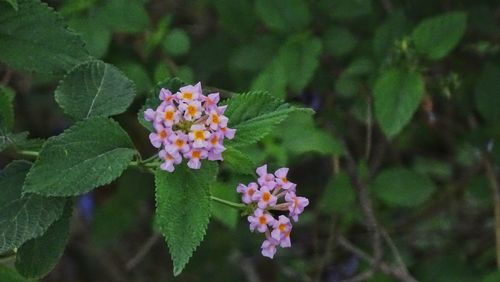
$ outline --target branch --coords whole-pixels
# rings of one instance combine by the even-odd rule
[[[388,264],[384,262],[380,262],[378,267],[382,272],[386,274],[394,277],[402,281],[409,282],[415,282],[418,281],[406,272],[402,271],[400,267],[395,267]],[[354,245],[345,238],[343,236],[339,235],[337,239],[338,244],[346,250],[352,253],[361,259],[371,264],[375,264],[375,259]],[[373,274],[373,270],[369,270],[346,281],[364,281],[363,278],[366,280],[368,278]]]
[[[494,204],[495,224],[496,251],[497,266],[500,270],[500,189],[493,166],[490,160],[486,157],[484,160],[484,164],[486,172],[486,175],[490,183],[490,186],[492,190]]]
[[[349,175],[351,184],[355,191],[362,211],[365,218],[365,223],[367,228],[369,232],[373,234],[372,238],[373,254],[375,259],[374,262],[374,266],[376,269],[377,263],[382,259],[382,243],[377,221],[375,217],[371,200],[368,195],[366,190],[366,186],[363,182],[358,173],[356,163],[353,158],[346,145],[344,143],[345,150],[345,154],[347,162],[347,171]]]

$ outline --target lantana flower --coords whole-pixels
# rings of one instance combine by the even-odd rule
[[[297,223],[299,215],[303,212],[305,207],[309,204],[309,200],[304,197],[300,197],[296,195],[296,184],[291,182],[287,176],[289,168],[281,168],[273,173],[268,173],[267,164],[256,169],[258,176],[257,182],[252,182],[246,185],[240,183],[237,187],[237,192],[241,194],[241,199],[253,212],[248,216],[249,226],[252,233],[256,230],[260,233],[264,233],[265,239],[261,246],[261,252],[263,256],[273,258],[276,252],[278,247],[286,248],[291,246],[291,241],[290,237],[292,229],[292,220]],[[280,214],[277,220],[272,213],[273,211],[283,213],[287,213],[286,215]]]
[[[232,139],[237,131],[227,127],[228,119],[224,114],[226,106],[217,106],[220,99],[219,93],[212,93],[205,96],[202,91],[201,83],[182,87],[174,94],[168,89],[162,88],[159,93],[160,105],[155,109],[146,109],[144,113],[145,120],[153,124],[154,131],[149,136],[152,145],[160,150],[159,157],[163,162],[160,168],[169,172],[173,172],[176,165],[180,164],[183,158],[188,159],[187,165],[192,169],[200,169],[202,160],[223,160],[222,153],[225,149],[223,142],[225,138]]]

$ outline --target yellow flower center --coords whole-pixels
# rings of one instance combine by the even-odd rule
[[[190,100],[193,98],[193,93],[191,92],[183,92],[183,99]]]
[[[286,224],[281,223],[280,225],[279,223],[278,229],[282,232],[284,232],[286,229]]]
[[[205,138],[204,133],[204,131],[202,130],[197,130],[194,132],[194,136],[196,140],[203,140]]]

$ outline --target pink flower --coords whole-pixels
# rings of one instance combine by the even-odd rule
[[[155,120],[156,116],[156,111],[155,111],[152,109],[147,109],[144,113],[144,119],[147,121],[151,122]]]
[[[271,237],[278,242],[282,248],[289,247],[291,246],[290,238],[290,235],[292,227],[290,220],[285,216],[284,215],[280,215],[277,221],[274,222],[273,227],[274,228],[272,232],[271,233]]]
[[[175,170],[174,165],[175,164],[180,164],[182,160],[182,159],[181,155],[177,152],[175,152],[171,154],[165,151],[166,150],[160,150],[159,154],[160,159],[164,160],[164,161],[160,166],[161,169],[169,172],[173,172]]]
[[[276,204],[277,200],[277,197],[273,195],[270,191],[271,190],[270,188],[266,186],[262,186],[260,189],[256,191],[252,197],[252,200],[257,201],[258,201],[258,207],[262,209],[264,209],[268,206],[272,206]]]
[[[184,153],[184,158],[189,159],[188,163],[188,167],[192,168],[193,169],[199,169],[201,166],[201,159],[206,159],[207,157],[207,151],[206,151],[202,149],[196,149],[194,148],[188,152]]]
[[[222,153],[225,149],[226,148],[222,145],[223,137],[224,136],[220,136],[220,133],[213,133],[209,139],[208,142],[208,150],[209,148],[208,155],[208,159],[211,160],[223,160]]]
[[[298,220],[298,216],[303,212],[305,207],[309,204],[309,200],[307,198],[303,197],[299,197],[294,194],[296,193],[286,193],[285,198],[286,202],[290,204],[289,205],[290,218],[291,216],[296,223]]]
[[[271,238],[269,238],[264,241],[261,246],[261,254],[264,256],[272,259],[274,256],[277,250],[277,243]]]
[[[212,130],[216,130],[220,127],[224,127],[223,128],[227,127],[228,120],[229,119],[216,110],[212,110],[209,112],[209,116],[206,123],[209,125]]]
[[[242,201],[247,204],[250,204],[252,201],[252,197],[254,193],[258,190],[258,186],[254,181],[246,186],[240,183],[237,188],[237,192],[243,194],[242,197]]]
[[[193,141],[193,148],[204,148],[208,147],[208,143],[206,140],[211,136],[210,132],[206,130],[205,126],[200,124],[193,124],[190,129],[189,136],[189,140]]]
[[[173,171],[175,165],[181,163],[183,158],[188,159],[188,167],[195,169],[200,168],[202,159],[208,159],[212,161],[223,160],[222,154],[225,149],[223,142],[225,138],[233,139],[236,131],[227,127],[228,119],[224,114],[227,106],[216,106],[220,99],[219,93],[212,93],[207,96],[203,96],[201,83],[181,87],[175,95],[168,89],[162,88],[159,94],[160,104],[154,109],[145,109],[144,114],[145,120],[153,123],[154,131],[149,136],[151,144],[160,150],[163,162],[161,168],[168,171]]]
[[[275,173],[276,179],[276,183],[282,188],[286,190],[290,189],[294,184],[287,179],[288,168],[279,168]]]
[[[178,93],[176,93],[176,97],[181,101],[188,103],[199,99],[199,96],[202,95],[201,83],[200,82],[193,86],[191,84],[180,88]]]
[[[236,131],[236,129],[232,129],[225,127],[221,127],[219,128],[220,132],[222,132],[225,137],[229,139],[233,139],[235,135]]]
[[[184,113],[183,116],[187,121],[192,121],[197,119],[201,117],[202,113],[203,113],[201,105],[201,102],[194,100],[187,103],[182,103],[179,105],[179,109]]]
[[[275,178],[273,174],[267,173],[267,165],[262,165],[264,166],[258,167],[256,171],[259,176],[258,181],[259,184],[263,186],[267,186],[271,189],[273,189],[276,185]]]
[[[173,104],[174,100],[175,100],[176,96],[172,94],[170,90],[163,88],[160,90],[159,99],[161,100],[167,104],[168,105]]]
[[[217,103],[219,102],[220,98],[219,93],[210,93],[212,94],[208,94],[208,95],[205,99],[205,107],[207,110],[207,112],[217,107]]]
[[[166,142],[167,142],[169,135],[170,137],[171,132],[169,128],[165,128],[163,125],[159,124],[155,124],[155,130],[157,131],[149,134],[149,138],[151,143],[154,147],[159,148]]]
[[[256,209],[253,214],[253,215],[248,216],[248,218],[247,218],[250,223],[250,231],[254,231],[256,228],[258,232],[263,233],[267,231],[268,229],[268,225],[273,225],[275,220],[268,212],[265,212],[261,209]]]
[[[170,135],[169,139],[167,139],[171,142],[165,147],[166,151],[170,153],[176,152],[180,152],[184,153],[189,151],[190,149],[187,136],[183,133],[178,131],[176,131],[176,133]]]
[[[240,183],[237,187],[237,192],[242,194],[242,202],[248,205],[249,208],[254,210],[253,214],[248,217],[251,232],[257,229],[259,233],[265,233],[266,238],[262,244],[261,249],[262,255],[270,258],[274,257],[278,247],[286,248],[291,246],[290,236],[292,228],[292,224],[291,219],[298,222],[298,217],[309,203],[308,199],[304,197],[298,197],[295,193],[297,184],[290,182],[287,178],[288,168],[281,168],[276,171],[274,175],[267,172],[267,164],[256,169],[258,176],[258,183],[252,182],[246,186]],[[289,215],[279,215],[277,221],[271,214],[272,211],[284,212],[288,210]],[[284,191],[280,191],[283,187]]]
[[[166,105],[163,110],[158,111],[157,115],[156,116],[156,121],[159,122],[163,122],[166,126],[171,127],[176,123],[179,122],[180,116],[180,112],[172,105]]]

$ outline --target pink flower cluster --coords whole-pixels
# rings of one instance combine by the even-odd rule
[[[309,203],[308,199],[304,197],[300,197],[296,195],[296,185],[288,180],[287,175],[289,168],[280,168],[273,174],[267,172],[267,165],[263,165],[256,170],[259,177],[256,184],[254,181],[247,185],[239,184],[236,191],[242,194],[242,201],[246,204],[251,205],[254,209],[253,213],[248,217],[251,232],[256,231],[265,234],[266,238],[262,244],[262,255],[270,258],[274,257],[278,246],[285,248],[291,246],[290,235],[292,228],[292,220],[297,223],[298,217]],[[271,210],[288,212],[288,215],[280,215],[277,220],[270,212]]]
[[[218,93],[213,93],[206,96],[202,94],[201,82],[194,85],[188,85],[180,88],[178,92],[174,93],[167,89],[162,88],[159,94],[161,104],[154,110],[150,108],[144,112],[145,119],[153,123],[154,132],[148,135],[153,147],[160,148],[159,157],[163,162],[160,167],[169,172],[174,172],[174,166],[181,163],[183,157],[188,160],[188,166],[193,169],[200,169],[202,159],[214,160],[222,160],[222,153],[225,149],[223,142],[224,138],[233,139],[236,130],[227,127],[228,119],[224,114],[227,106],[216,106],[220,98]]]

